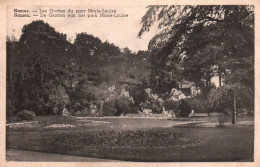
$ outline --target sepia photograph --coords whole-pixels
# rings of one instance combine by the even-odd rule
[[[75,6],[57,5],[8,5],[6,11],[6,83],[5,162],[153,162],[254,162],[255,128],[255,5],[249,5],[144,5],[111,5],[107,6],[97,5],[79,5]]]

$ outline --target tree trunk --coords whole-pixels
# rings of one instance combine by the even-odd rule
[[[223,86],[222,85],[221,81],[222,79],[221,72],[219,72],[219,87]]]
[[[233,105],[234,109],[233,107],[232,118],[232,124],[236,124],[236,110],[237,112],[236,103],[236,98],[234,94],[234,102],[233,103],[234,107]]]
[[[100,102],[100,114],[103,115],[103,111],[104,101],[102,99]]]

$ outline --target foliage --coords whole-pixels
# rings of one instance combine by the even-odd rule
[[[179,106],[180,113],[180,117],[188,117],[191,112],[191,108],[189,104],[188,105],[187,101],[183,100],[181,100]]]
[[[129,98],[125,97],[121,97],[117,98],[116,104],[117,110],[115,114],[116,116],[120,116],[123,112],[124,116],[128,113],[133,113],[133,102],[130,101]]]
[[[62,110],[64,106],[70,103],[69,97],[67,93],[66,92],[65,88],[61,86],[58,86],[57,89],[52,91],[49,96],[50,104],[51,102],[50,106],[57,107],[58,107],[59,110]]]
[[[158,147],[176,145],[182,143],[189,143],[189,141],[182,141],[179,137],[179,136],[173,133],[167,133],[159,131],[153,131],[147,130],[149,131],[139,130],[136,130],[132,131],[108,131],[92,132],[85,134],[80,133],[78,134],[69,135],[62,137],[61,137],[54,142],[59,145],[64,145],[64,143],[71,143],[73,140],[73,146],[79,145],[80,147],[81,145],[88,146],[96,146],[97,144],[100,146],[120,146],[124,147],[128,146],[135,147],[153,147],[160,146]]]
[[[204,6],[198,5],[194,6],[186,5],[184,6],[176,5],[166,6],[148,6],[148,10],[141,20],[142,27],[138,35],[141,37],[145,31],[149,31],[150,27],[156,22],[158,22],[158,27],[161,31],[153,37],[149,44],[149,49],[152,52],[151,61],[152,68],[151,79],[156,80],[158,86],[167,80],[174,85],[183,79],[194,81],[203,91],[205,97],[212,87],[211,83],[211,79],[214,75],[219,77],[219,85],[221,86],[222,80],[224,79],[225,86],[212,90],[209,95],[210,108],[214,111],[220,111],[232,106],[234,95],[238,100],[238,107],[244,107],[253,109],[254,77],[254,6],[241,5],[227,6],[216,5],[212,6]],[[194,107],[198,107],[202,110],[208,110],[206,106],[206,101],[201,101],[201,105],[198,99],[193,99],[189,101]]]
[[[249,88],[240,84],[236,84],[230,85],[228,84],[221,87],[215,88],[217,89],[212,89],[208,97],[208,101],[211,106],[215,108],[221,107],[224,108],[233,108],[233,101],[235,95],[237,102],[237,107],[240,108],[248,108],[253,109],[254,94],[252,90],[252,88]]]
[[[85,57],[89,58],[97,54],[96,52],[100,49],[102,42],[99,38],[93,36],[86,33],[79,33],[81,34],[76,34],[76,38],[74,42],[75,46],[76,45],[83,53],[84,51]]]
[[[179,106],[179,101],[167,100],[165,102],[165,109],[168,110],[172,110],[176,112],[177,110],[178,112]]]
[[[14,114],[21,110],[26,109],[36,111],[36,115],[43,115],[57,113],[62,110],[65,105],[69,105],[69,110],[73,112],[81,112],[86,110],[93,104],[99,105],[100,101],[108,96],[106,90],[114,84],[118,89],[122,86],[127,87],[131,87],[130,93],[139,104],[142,99],[141,95],[135,92],[135,90],[141,90],[143,85],[148,83],[150,72],[149,68],[150,60],[150,51],[141,51],[134,53],[127,48],[120,52],[120,48],[107,41],[103,42],[98,38],[84,32],[77,34],[73,44],[68,41],[66,35],[58,32],[47,23],[39,20],[24,26],[19,41],[13,41],[8,38],[7,43],[7,99],[11,102],[14,107]]]
[[[111,116],[115,115],[116,109],[116,101],[114,98],[113,100],[105,101],[103,107],[102,114],[105,116]]]
[[[23,120],[32,120],[34,116],[35,117],[36,116],[34,112],[32,111],[26,110],[24,110],[22,111],[18,113],[17,112],[17,116]]]
[[[187,102],[191,107],[191,109],[193,109],[195,113],[204,113],[209,112],[211,111],[210,104],[208,104],[208,102],[207,98],[206,98],[203,96],[194,96],[196,97],[189,98],[186,100]]]
[[[142,110],[146,109],[150,109],[152,112],[153,113],[162,113],[163,109],[164,100],[161,98],[156,94],[150,93],[150,97],[149,98],[148,93],[145,93],[145,101],[140,103],[139,108]]]
[[[125,116],[128,113],[133,113],[134,106],[132,102],[133,101],[130,101],[128,97],[124,97],[119,95],[112,95],[114,96],[110,96],[106,101],[105,99],[103,106],[102,115],[107,116],[119,116],[123,113]]]
[[[57,90],[59,85],[62,85],[65,89],[69,73],[69,68],[65,64],[68,60],[68,55],[66,51],[69,47],[69,43],[66,39],[66,35],[57,32],[45,22],[41,21],[33,21],[32,23],[24,26],[22,32],[23,32],[19,41],[7,41],[7,54],[8,58],[7,69],[7,88],[8,94],[7,99],[12,101],[17,111],[25,109],[36,111],[37,115],[41,115],[50,114],[54,106],[50,106],[53,102],[51,97],[59,96]],[[58,103],[55,99],[56,103]]]
[[[151,100],[151,109],[153,113],[162,113],[162,108],[163,106],[161,105],[163,104],[156,100]]]
[[[135,87],[134,89],[130,89],[129,92],[133,97],[134,102],[135,106],[139,106],[141,102],[144,102],[145,100],[145,92],[143,87]]]
[[[183,6],[177,5],[168,6],[166,5],[159,5],[155,6],[148,6],[148,10],[141,20],[142,27],[138,35],[141,37],[145,31],[149,31],[152,25],[158,22],[158,28],[162,30],[153,37],[149,44],[149,48],[152,52],[151,60],[152,66],[152,79],[155,80],[159,76],[159,83],[165,80],[175,83],[184,78],[194,81],[198,84],[205,81],[207,87],[211,87],[210,79],[214,76],[219,76],[220,80],[223,78],[227,81],[233,78],[239,78],[248,83],[253,87],[253,66],[254,44],[254,6],[244,6],[240,5],[226,6],[216,5],[212,6],[206,5],[198,5],[194,6],[188,5]],[[180,64],[181,68],[175,66]]]

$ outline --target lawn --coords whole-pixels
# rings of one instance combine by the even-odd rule
[[[254,149],[254,128],[253,124],[242,124],[253,121],[253,117],[238,117],[238,125],[229,125],[224,128],[218,128],[215,126],[199,126],[208,123],[217,125],[217,119],[215,116],[209,117],[199,117],[175,119],[155,119],[143,118],[139,119],[130,117],[124,118],[93,118],[75,117],[47,116],[45,117],[37,117],[32,121],[20,124],[12,123],[7,123],[7,149],[31,150],[35,151],[73,155],[110,159],[137,161],[233,161],[253,161]]]

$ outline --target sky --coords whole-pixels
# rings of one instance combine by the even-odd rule
[[[8,25],[7,34],[9,36],[14,35],[18,40],[21,34],[21,30],[23,26],[30,23],[34,20],[43,20],[48,23],[50,26],[54,27],[56,31],[67,34],[68,38],[74,39],[77,33],[85,32],[93,35],[101,39],[103,42],[107,40],[111,43],[113,43],[121,48],[128,47],[133,51],[144,50],[148,50],[148,44],[150,40],[158,31],[157,27],[155,25],[149,32],[144,34],[141,39],[136,37],[141,28],[141,24],[140,24],[142,16],[146,13],[146,6],[27,6],[26,8],[23,6],[8,6],[8,12],[7,27]],[[108,9],[116,10],[118,14],[124,13],[128,15],[128,17],[116,18],[99,17],[95,18],[67,18],[42,17],[36,16],[27,18],[25,17],[14,17],[14,9],[22,10],[27,9],[31,11],[37,10],[38,12],[35,14],[39,14],[39,10],[62,9],[66,10],[70,9],[74,10],[87,9],[85,10],[91,9],[110,10]]]

